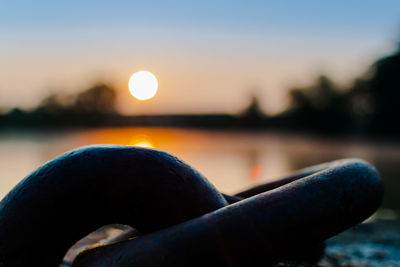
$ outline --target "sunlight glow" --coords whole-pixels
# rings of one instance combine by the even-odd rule
[[[130,140],[129,145],[137,147],[150,148],[154,148],[154,145],[150,137],[146,135],[142,134],[138,135],[136,135],[132,137],[131,142]]]
[[[156,94],[158,87],[158,82],[156,77],[151,73],[147,71],[140,71],[135,73],[131,76],[131,77],[129,81],[129,89],[131,94],[136,98],[143,101],[143,100],[147,100],[152,98]]]

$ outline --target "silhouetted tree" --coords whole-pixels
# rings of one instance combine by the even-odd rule
[[[99,125],[107,123],[113,119],[109,115],[116,113],[115,105],[116,93],[114,89],[104,84],[98,84],[88,89],[73,95],[69,95],[51,94],[42,100],[40,104],[32,112],[28,112],[21,116],[17,116],[12,114],[8,115],[9,121],[19,121],[24,124],[33,125],[49,125],[53,126],[76,125],[84,125],[88,126]],[[25,120],[17,119],[23,116]]]
[[[398,104],[400,97],[400,48],[391,55],[387,56],[376,61],[369,69],[367,73],[364,77],[356,79],[354,85],[350,88],[348,97],[351,101],[353,112],[362,119],[366,120],[366,130],[378,133],[389,133],[396,134],[400,133],[400,125],[394,120],[400,116],[400,111]]]
[[[243,111],[241,114],[241,116],[245,117],[258,118],[262,118],[266,117],[266,116],[262,110],[257,96],[252,96],[249,104]]]
[[[60,96],[55,94],[50,94],[50,95],[43,99],[35,110],[34,112],[38,113],[55,114],[59,114],[65,112],[65,105],[61,102],[63,102],[60,98]]]
[[[114,89],[104,84],[98,84],[80,93],[76,96],[75,101],[73,106],[74,110],[80,113],[101,114],[110,114],[116,112],[115,103],[116,97],[116,93]]]
[[[320,75],[311,86],[302,88],[294,88],[290,90],[291,106],[288,112],[282,117],[287,119],[287,125],[291,125],[295,128],[306,130],[329,132],[339,132],[345,130],[348,126],[349,110],[346,102],[345,93],[340,90],[326,75]]]
[[[400,112],[399,106],[400,94],[400,51],[398,51],[392,55],[379,60],[373,65],[374,73],[369,85],[368,90],[370,90],[373,101],[374,121],[374,126],[386,131],[390,130],[395,128],[398,132],[400,127],[397,121],[394,121],[394,118],[399,118]]]
[[[370,85],[368,80],[364,78],[357,78],[352,86],[348,92],[347,96],[350,104],[351,110],[354,114],[356,116],[362,117],[370,115],[374,112],[374,108],[373,97],[369,90]]]
[[[240,125],[240,127],[249,128],[261,128],[266,127],[266,121],[267,117],[263,111],[262,110],[257,96],[253,95],[250,100],[250,102],[248,106],[239,114],[237,118],[239,119],[238,125]]]
[[[294,108],[301,109],[306,109],[318,111],[322,111],[335,110],[343,108],[342,95],[339,90],[337,86],[333,83],[331,79],[324,75],[320,75],[316,80],[314,84],[309,87],[301,88],[295,88],[290,91],[291,101]]]

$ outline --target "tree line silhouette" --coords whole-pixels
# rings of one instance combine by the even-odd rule
[[[398,102],[400,98],[400,45],[395,52],[374,62],[361,77],[357,77],[351,85],[346,88],[340,87],[327,76],[321,75],[309,86],[301,88],[293,88],[289,91],[290,105],[286,111],[274,116],[267,116],[260,107],[257,97],[253,96],[248,107],[239,114],[171,115],[143,116],[123,116],[118,114],[116,107],[116,92],[111,86],[100,83],[74,95],[64,96],[52,94],[47,97],[34,109],[30,111],[24,111],[18,108],[14,108],[7,113],[0,115],[0,126],[37,127],[35,126],[57,127],[119,125],[191,126],[198,127],[223,128],[258,128],[263,129],[270,128],[303,131],[329,134],[386,135],[397,137],[400,132],[398,120],[400,113]]]
[[[304,88],[294,88],[290,90],[291,105],[289,109],[279,116],[281,125],[295,129],[319,131],[323,132],[365,134],[373,135],[380,134],[397,136],[400,132],[400,126],[397,120],[399,118],[400,112],[398,105],[400,97],[400,45],[397,50],[392,54],[382,58],[373,63],[363,76],[355,79],[352,85],[346,88],[339,88],[331,79],[323,75],[319,76],[311,86]]]
[[[31,111],[24,111],[18,108],[14,108],[6,114],[0,117],[0,125],[9,125],[21,127],[25,127],[46,126],[51,127],[55,126],[60,127],[83,126],[99,126],[108,124],[108,120],[113,116],[117,115],[116,108],[116,91],[111,87],[103,83],[99,83],[79,93],[65,96],[63,95],[51,94],[43,99],[38,106]]]

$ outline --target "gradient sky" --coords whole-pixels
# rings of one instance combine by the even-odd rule
[[[33,106],[49,93],[66,93],[81,90],[97,81],[104,81],[114,84],[119,92],[120,111],[129,114],[191,112],[238,112],[246,106],[252,93],[259,95],[264,109],[271,112],[277,111],[285,106],[287,89],[294,85],[306,85],[319,73],[326,73],[342,84],[361,74],[377,58],[393,51],[400,32],[400,0],[378,0],[328,1],[320,0],[298,1],[289,0],[261,1],[224,1],[220,0],[184,1],[42,1],[0,0],[0,107]],[[144,69],[153,72],[159,80],[159,92],[154,99],[144,102],[139,102],[130,97],[127,85],[130,76],[133,72]]]

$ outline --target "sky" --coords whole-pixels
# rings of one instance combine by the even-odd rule
[[[400,36],[400,0],[346,0],[329,1],[319,0],[297,1],[288,0],[262,1],[207,0],[197,1],[154,1],[102,1],[43,1],[0,0],[0,107],[7,108],[14,106],[33,107],[49,93],[67,94],[82,90],[97,82],[108,82],[118,89],[119,110],[125,114],[237,112],[245,108],[253,94],[259,96],[264,111],[272,113],[281,111],[288,103],[287,92],[291,87],[310,84],[318,74],[325,73],[342,85],[350,83],[352,79],[363,73],[374,60],[393,51]],[[138,70],[148,70],[158,78],[159,91],[153,99],[142,102],[136,100],[129,95],[128,86],[129,77]]]

